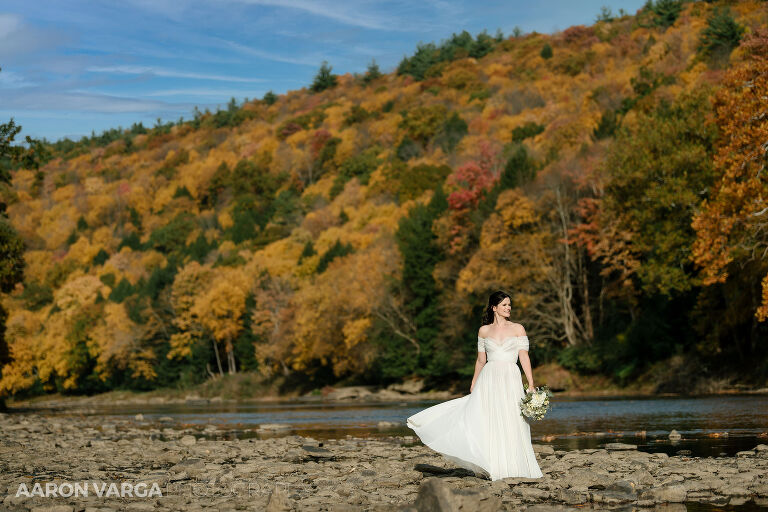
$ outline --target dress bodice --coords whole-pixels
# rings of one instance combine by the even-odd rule
[[[529,350],[529,341],[527,336],[506,336],[500,341],[490,337],[482,337],[478,336],[478,351],[487,353],[487,361],[498,361],[500,360],[517,362],[519,350]]]

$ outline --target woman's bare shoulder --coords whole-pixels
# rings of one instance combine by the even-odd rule
[[[516,336],[526,336],[526,332],[522,324],[518,323],[510,322],[511,325],[510,328],[514,333],[513,335]]]
[[[478,336],[483,338],[487,337],[490,325],[486,324],[481,326],[478,331]]]

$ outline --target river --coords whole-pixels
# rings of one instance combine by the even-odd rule
[[[721,395],[689,397],[643,397],[591,398],[553,397],[553,408],[543,420],[530,423],[533,441],[551,444],[557,449],[574,449],[598,447],[607,441],[637,444],[639,450],[697,456],[731,456],[741,450],[751,449],[758,444],[768,444],[768,395],[761,394]],[[407,417],[438,402],[434,401],[372,402],[337,402],[317,400],[297,401],[280,402],[251,402],[229,403],[105,406],[88,409],[86,414],[100,416],[100,421],[109,421],[109,417],[143,414],[145,422],[154,423],[162,418],[176,425],[193,426],[216,425],[225,429],[228,436],[249,437],[295,434],[322,439],[349,436],[374,436],[414,435],[404,424]],[[254,432],[257,426],[265,423],[290,425],[290,429],[276,434]],[[674,428],[683,438],[676,442],[670,441],[668,435]],[[380,422],[392,422],[399,426],[379,426]]]

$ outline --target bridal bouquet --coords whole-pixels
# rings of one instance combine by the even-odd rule
[[[520,406],[522,415],[535,420],[541,420],[551,408],[550,399],[553,395],[549,388],[546,385],[541,387],[536,387],[533,392],[527,392],[526,394],[521,400]]]

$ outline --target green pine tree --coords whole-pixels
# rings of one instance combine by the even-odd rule
[[[656,2],[650,2],[650,9],[654,15],[654,23],[657,27],[666,28],[674,24],[678,17],[682,9],[682,0],[656,0]]]
[[[732,16],[729,8],[725,8],[721,9],[716,6],[708,20],[708,26],[702,30],[700,37],[698,50],[700,54],[708,58],[713,65],[721,65],[727,63],[729,57],[733,49],[738,46],[745,31],[744,27],[736,22]]]
[[[380,69],[374,58],[368,66],[367,70],[363,78],[363,83],[368,84],[382,76]]]
[[[311,91],[316,93],[337,86],[337,75],[332,74],[332,67],[328,65],[327,61],[323,61],[319,70],[310,88]]]
[[[276,102],[278,97],[277,96],[272,90],[270,90],[265,93],[262,99],[263,102],[267,105],[272,105]]]
[[[540,52],[540,56],[545,59],[551,59],[553,55],[553,51],[549,43],[545,43]]]
[[[436,241],[436,236],[432,230],[433,222],[448,208],[447,200],[442,187],[438,185],[428,205],[419,204],[410,211],[408,215],[400,220],[396,236],[399,249],[403,259],[403,270],[400,284],[406,303],[406,311],[416,328],[413,335],[419,346],[418,357],[414,352],[414,346],[406,340],[387,344],[384,349],[383,360],[384,376],[390,378],[398,378],[417,372],[432,376],[442,375],[445,368],[440,367],[442,359],[435,356],[440,348],[435,344],[440,334],[439,326],[440,322],[438,307],[439,294],[432,274],[436,264],[444,257]]]

